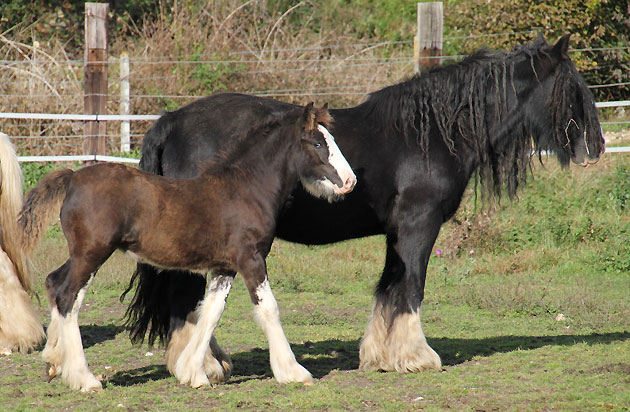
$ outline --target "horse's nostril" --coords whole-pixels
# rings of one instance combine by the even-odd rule
[[[356,179],[352,177],[350,177],[346,180],[345,185],[345,187],[349,188],[353,188],[354,187],[356,183]]]

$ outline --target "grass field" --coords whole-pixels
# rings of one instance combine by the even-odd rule
[[[299,361],[315,375],[315,386],[279,385],[271,377],[265,337],[253,320],[251,304],[242,280],[237,277],[217,334],[218,342],[231,354],[235,373],[227,383],[195,390],[181,385],[165,370],[163,349],[131,346],[126,332],[120,327],[125,305],[117,301],[135,265],[128,257],[118,253],[105,264],[88,291],[80,317],[83,340],[91,371],[104,377],[104,392],[85,394],[72,391],[56,379],[47,384],[39,352],[13,355],[0,359],[0,410],[151,410],[380,411],[434,410],[479,411],[502,410],[630,411],[630,156],[607,155],[595,167],[560,170],[552,160],[534,168],[534,176],[513,203],[504,200],[500,206],[480,211],[471,196],[455,219],[443,227],[430,264],[423,310],[423,326],[429,343],[442,357],[444,370],[417,374],[358,372],[358,347],[371,307],[371,295],[384,261],[384,238],[374,237],[327,246],[309,247],[277,241],[268,260],[271,282],[281,310],[284,328]],[[54,227],[35,255],[40,279],[67,259],[65,240]],[[42,321],[48,323],[47,302],[39,281]]]

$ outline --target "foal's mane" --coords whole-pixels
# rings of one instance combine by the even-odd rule
[[[515,89],[515,73],[517,57],[524,56],[529,59],[533,75],[538,79],[534,63],[535,57],[549,56],[550,46],[541,38],[532,43],[515,48],[512,52],[497,52],[481,49],[468,56],[460,62],[436,68],[425,74],[416,75],[407,80],[372,93],[362,105],[370,116],[375,117],[384,126],[386,135],[401,135],[408,144],[413,139],[428,156],[431,117],[435,121],[442,139],[453,155],[458,155],[457,148],[464,144],[472,149],[478,161],[477,178],[481,185],[485,197],[495,196],[500,199],[504,187],[509,197],[513,197],[519,184],[525,181],[532,151],[537,149],[541,142],[533,142],[521,118],[512,129],[503,131],[510,138],[504,139],[507,145],[500,148],[492,147],[488,128],[486,123],[491,116],[498,116],[495,120],[503,120],[508,111],[508,92]],[[556,109],[552,116],[555,122],[568,107],[562,88],[574,82],[566,75],[557,75],[551,99],[547,104]],[[491,112],[486,105],[489,92],[499,112]],[[458,142],[453,137],[460,133],[464,142]],[[568,155],[565,159],[559,159],[568,163]],[[559,74],[567,71],[558,69]]]

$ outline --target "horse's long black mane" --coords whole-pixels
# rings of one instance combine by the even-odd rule
[[[552,115],[554,130],[550,130],[548,135],[533,140],[524,115],[511,113],[509,94],[516,93],[515,78],[516,64],[523,55],[530,61],[529,74],[538,82],[534,61],[537,56],[548,57],[549,46],[543,41],[537,40],[531,44],[519,47],[510,53],[489,51],[482,49],[470,55],[460,62],[441,67],[372,93],[362,105],[368,114],[387,127],[386,135],[401,135],[407,143],[414,140],[427,155],[432,130],[430,125],[434,121],[443,140],[453,155],[457,156],[462,145],[468,146],[475,153],[477,164],[477,179],[481,184],[485,198],[495,196],[499,199],[504,189],[513,198],[519,184],[525,181],[532,152],[543,149],[563,147],[564,126],[559,124],[569,110],[569,102],[565,99],[567,87],[575,88],[577,83],[573,76],[579,76],[569,61],[560,63],[569,65],[573,70],[557,70],[554,89],[549,102],[540,102],[554,108]],[[499,132],[505,136],[490,136],[489,121],[512,125],[508,128]],[[559,160],[565,165],[569,163],[569,155],[558,149]],[[499,147],[493,147],[491,140],[505,142]],[[495,103],[491,108],[487,103],[490,99]],[[521,117],[507,119],[507,115]],[[461,136],[462,141],[458,141],[457,136]]]

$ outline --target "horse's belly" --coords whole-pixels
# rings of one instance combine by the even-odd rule
[[[349,195],[345,200],[331,203],[326,200],[317,199],[307,194],[302,190],[298,190],[286,203],[280,214],[276,230],[276,236],[287,241],[305,244],[325,244],[383,233],[382,225],[373,210],[360,197]]]

